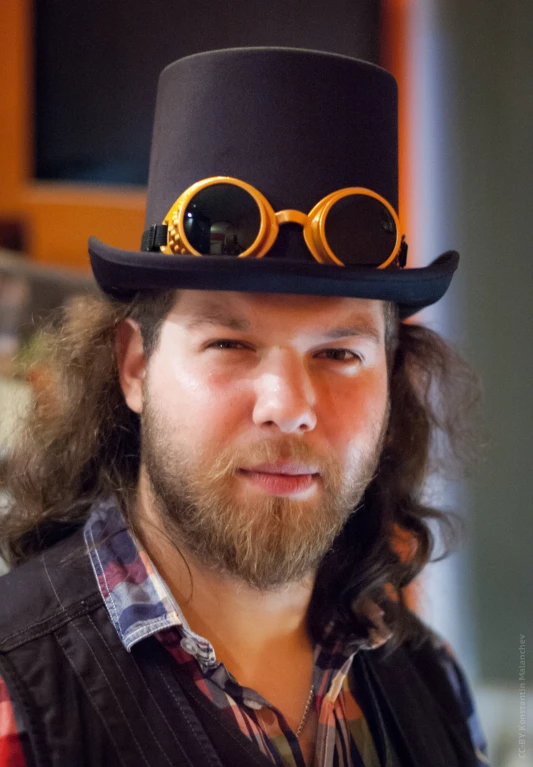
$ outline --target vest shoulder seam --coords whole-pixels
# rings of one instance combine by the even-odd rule
[[[0,640],[0,652],[5,653],[52,632],[74,619],[81,616],[89,613],[102,606],[105,607],[100,591],[96,591],[65,609],[61,608],[54,613],[41,620],[34,623]]]

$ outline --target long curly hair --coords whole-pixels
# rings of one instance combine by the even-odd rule
[[[333,617],[352,634],[366,636],[372,625],[361,607],[370,598],[381,607],[392,634],[389,644],[393,647],[416,633],[418,625],[407,605],[404,590],[432,559],[438,540],[442,548],[441,559],[454,549],[463,531],[459,515],[440,510],[425,501],[428,477],[453,466],[463,469],[470,467],[478,446],[475,415],[481,394],[477,378],[467,363],[434,331],[419,325],[399,322],[394,304],[385,304],[386,332],[390,385],[390,419],[377,472],[366,491],[360,507],[350,518],[320,566],[308,614],[309,627],[313,636],[321,636]],[[176,290],[156,294],[142,293],[126,304],[98,295],[80,295],[63,308],[55,323],[42,332],[40,342],[41,374],[31,410],[1,471],[8,506],[0,515],[0,553],[10,566],[17,566],[84,524],[93,501],[115,493],[127,517],[129,496],[136,486],[140,463],[140,419],[126,405],[119,381],[115,350],[115,330],[129,316],[140,324],[145,353],[148,359],[156,347],[162,323],[176,300]],[[127,519],[135,530],[135,519]]]

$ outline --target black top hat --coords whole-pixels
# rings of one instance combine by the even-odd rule
[[[446,291],[459,261],[455,251],[446,252],[425,268],[403,268],[401,258],[382,269],[366,265],[340,265],[316,261],[303,238],[301,225],[290,223],[280,227],[274,244],[262,258],[163,253],[157,239],[168,230],[160,226],[178,197],[193,184],[207,178],[229,175],[258,189],[275,211],[296,210],[307,214],[321,200],[337,190],[361,186],[384,198],[396,212],[398,208],[398,162],[397,85],[391,74],[375,65],[340,55],[289,48],[241,48],[201,53],[178,60],[164,69],[159,80],[149,176],[146,225],[152,240],[139,253],[110,247],[91,236],[88,249],[95,278],[105,293],[126,301],[140,290],[178,288],[349,296],[397,302],[402,319],[439,300]]]

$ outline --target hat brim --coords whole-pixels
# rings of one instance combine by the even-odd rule
[[[398,305],[400,318],[404,319],[439,300],[445,293],[458,266],[459,256],[456,251],[447,251],[426,267],[401,269],[393,268],[379,270],[370,267],[325,265],[311,262],[281,260],[274,258],[250,259],[204,256],[169,256],[164,254],[130,251],[111,247],[92,236],[89,240],[89,254],[95,279],[104,292],[118,300],[127,301],[140,291],[147,290],[187,289],[319,295],[364,298],[391,301]]]

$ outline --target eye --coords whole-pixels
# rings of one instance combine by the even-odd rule
[[[205,348],[231,349],[238,347],[245,348],[249,348],[245,346],[245,345],[238,341],[230,339],[219,339],[212,342]]]
[[[331,355],[328,357],[334,361],[343,362],[363,361],[359,354],[357,354],[351,351],[346,349],[341,349],[334,348],[330,349],[326,349],[318,354],[324,354]]]

